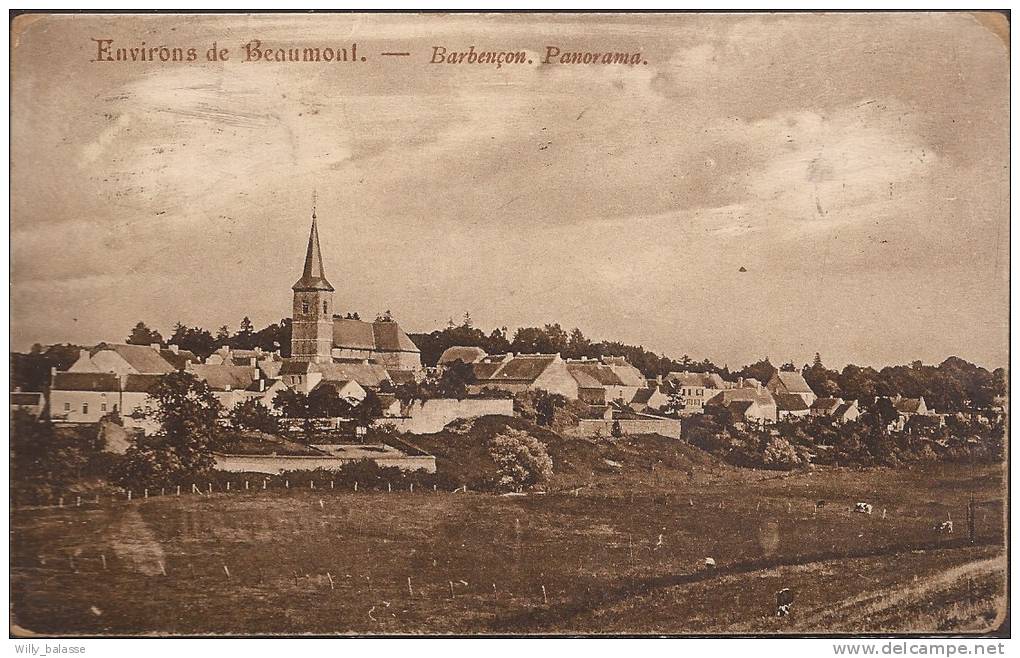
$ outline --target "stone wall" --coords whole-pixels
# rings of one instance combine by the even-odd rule
[[[681,433],[681,425],[679,419],[631,419],[614,420],[594,419],[581,419],[575,433],[585,436],[601,435],[603,437],[611,437],[613,424],[618,421],[622,433],[627,435],[640,434],[657,434],[668,437],[680,439]]]
[[[215,469],[227,472],[247,472],[277,474],[288,471],[324,469],[334,471],[340,470],[344,464],[359,461],[359,459],[343,458],[324,456],[233,455],[215,454]],[[436,473],[435,457],[428,455],[402,455],[371,458],[381,467],[396,467],[406,471],[423,470],[428,473]]]
[[[402,417],[385,417],[376,421],[377,425],[394,425],[398,431],[416,434],[426,434],[440,432],[448,423],[461,419],[468,419],[488,415],[513,416],[513,399],[432,399],[424,402],[416,401],[402,407]]]

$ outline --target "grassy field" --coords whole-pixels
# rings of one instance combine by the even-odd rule
[[[922,469],[819,470],[786,475],[731,469],[692,453],[655,469],[645,464],[633,473],[588,474],[601,455],[573,469],[574,478],[561,484],[586,487],[516,498],[474,493],[295,490],[159,498],[78,508],[14,510],[11,519],[12,621],[22,630],[46,634],[158,634],[671,633],[762,633],[987,631],[998,626],[1004,603],[1002,468],[939,466]],[[773,593],[784,586],[795,591],[794,615],[774,618]],[[966,541],[966,508],[972,494],[977,504],[975,546]],[[931,525],[951,516],[957,528],[953,539],[936,535]],[[851,514],[847,508],[857,500],[873,503],[873,515]],[[714,574],[702,570],[706,555],[719,564]]]

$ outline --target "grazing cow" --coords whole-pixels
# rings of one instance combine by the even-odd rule
[[[826,505],[826,501],[823,499],[819,499],[821,500],[816,501],[815,506],[816,509],[824,507]]]
[[[854,507],[854,512],[868,514],[872,514],[873,509],[871,504],[863,502],[857,502]]]
[[[704,561],[705,570],[712,571],[716,569],[716,564],[715,560],[711,557],[706,557]]]
[[[942,534],[953,534],[953,521],[949,520],[948,521],[936,522],[933,528],[937,533]]]
[[[793,594],[789,588],[784,588],[784,589],[777,591],[775,595],[776,601],[776,616],[780,617],[789,616],[794,598]]]

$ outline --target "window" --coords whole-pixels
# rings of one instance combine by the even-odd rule
[[[327,302],[324,301],[323,304],[323,314],[326,315],[327,313]]]
[[[70,411],[71,409],[71,405],[69,402],[65,402],[64,405],[64,411]]]
[[[302,302],[302,311],[305,315],[309,313],[309,304],[307,301],[303,301],[305,302]]]
[[[88,403],[86,402],[82,404],[82,413],[85,415],[89,414],[88,413]]]
[[[105,403],[101,403],[101,407],[100,408],[101,412],[106,412],[107,410],[107,404]]]
[[[113,406],[113,412],[116,413],[118,412],[118,406],[119,405],[115,404]]]

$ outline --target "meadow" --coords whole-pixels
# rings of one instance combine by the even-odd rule
[[[987,632],[999,626],[1005,609],[1004,470],[996,466],[935,465],[909,469],[823,469],[785,474],[734,469],[694,456],[683,466],[593,476],[588,483],[527,496],[421,491],[299,489],[182,495],[68,507],[17,508],[11,513],[11,611],[16,634],[470,634]],[[774,592],[790,586],[796,597],[792,616],[775,618]],[[975,538],[971,544],[966,525],[968,503],[975,501]],[[933,523],[951,518],[956,526],[952,536],[935,533]],[[849,511],[856,500],[873,504],[871,516]],[[714,558],[718,569],[705,571],[704,558]]]

